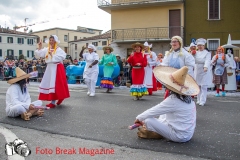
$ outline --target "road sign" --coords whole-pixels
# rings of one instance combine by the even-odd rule
[[[191,43],[194,43],[195,45],[196,39],[195,38],[191,38]]]

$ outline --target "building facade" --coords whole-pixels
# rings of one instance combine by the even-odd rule
[[[21,54],[23,54],[26,59],[32,59],[34,56],[34,51],[36,50],[37,40],[38,36],[34,35],[30,35],[26,33],[15,31],[8,28],[1,28],[0,26],[0,58],[1,60],[5,59],[5,57],[10,56],[14,58],[14,59],[18,59]]]
[[[51,35],[57,35],[60,41],[61,42],[57,45],[61,48],[68,54],[74,57],[73,51],[74,50],[70,50],[75,48],[75,46],[73,46],[68,42],[72,41],[85,38],[90,37],[101,34],[102,30],[89,28],[77,26],[77,30],[68,29],[64,28],[58,28],[58,27],[34,32],[30,33],[33,35],[37,35],[43,42]],[[43,47],[47,47],[47,43],[43,43]],[[73,55],[71,55],[72,53]],[[78,46],[77,47],[78,49]]]
[[[82,48],[82,46],[88,46],[88,44],[92,44],[95,45],[97,50],[96,51],[98,54],[100,58],[104,55],[103,48],[105,46],[106,46],[110,45],[111,41],[111,31],[109,31],[100,35],[90,37],[81,39],[75,41],[71,41],[70,40],[69,45],[74,47],[71,48],[72,53],[71,54],[73,59],[79,59],[79,54]]]
[[[98,7],[103,10],[111,14],[111,36],[112,40],[111,45],[114,49],[117,54],[121,55],[121,57],[128,57],[132,51],[131,44],[137,42],[143,43],[146,41],[153,44],[153,51],[157,53],[163,53],[170,49],[170,40],[172,36],[178,35],[184,37],[184,0],[114,0],[110,1],[102,0],[98,0]]]
[[[185,0],[185,35],[184,40],[185,38],[185,44],[189,44],[193,41],[198,38],[203,38],[207,39],[207,45],[208,49],[212,51],[216,51],[217,47],[221,45],[227,44],[228,39],[228,35],[231,34],[232,44],[240,47],[240,21],[236,18],[239,13],[240,0],[227,0],[229,1],[223,0]],[[239,49],[234,49],[234,55],[239,57]]]

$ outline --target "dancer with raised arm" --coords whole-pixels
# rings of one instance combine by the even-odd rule
[[[66,57],[66,53],[59,47],[58,48],[58,43],[60,43],[57,36],[55,35],[51,35],[48,40],[44,42],[48,43],[48,47],[42,48],[42,41],[39,42],[39,46],[38,50],[35,51],[35,55],[39,57],[45,58],[45,62],[47,63],[47,67],[39,87],[40,94],[39,96],[39,100],[50,101],[52,102],[48,104],[45,106],[52,108],[53,108],[57,105],[60,105],[63,101],[65,99],[70,97],[69,91],[67,83],[66,74],[63,63],[63,61]],[[56,100],[58,100],[57,104]]]

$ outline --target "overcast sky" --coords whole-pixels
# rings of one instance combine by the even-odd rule
[[[5,23],[6,21],[6,27],[8,27],[12,30],[15,25],[20,26],[25,24],[24,19],[27,18],[27,25],[29,24],[38,23],[28,29],[35,31],[56,27],[66,28],[73,29],[77,29],[77,26],[81,26],[91,28],[100,29],[105,32],[111,29],[111,18],[110,14],[102,10],[97,7],[97,0],[0,0],[0,23],[1,27],[5,27]],[[43,21],[50,21],[46,23],[40,23]],[[23,30],[17,30],[22,32]]]

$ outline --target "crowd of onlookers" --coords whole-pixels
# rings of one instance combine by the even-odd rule
[[[33,72],[34,71],[38,71],[38,76],[31,79],[35,81],[40,81],[46,69],[46,66],[45,59],[41,58],[35,58],[35,57],[31,60],[20,59],[6,58],[2,61],[0,61],[0,79],[4,80],[8,80],[9,78],[16,77],[15,68],[17,67],[21,68],[24,72],[29,73]],[[117,54],[117,58],[118,64],[120,68],[120,74],[116,79],[115,77],[114,82],[115,86],[126,85],[126,81],[130,81],[130,67],[127,62],[125,58],[121,59]],[[78,59],[72,59],[69,55],[63,62],[65,69],[70,65],[79,65],[79,61],[82,61],[82,59],[76,60]]]

